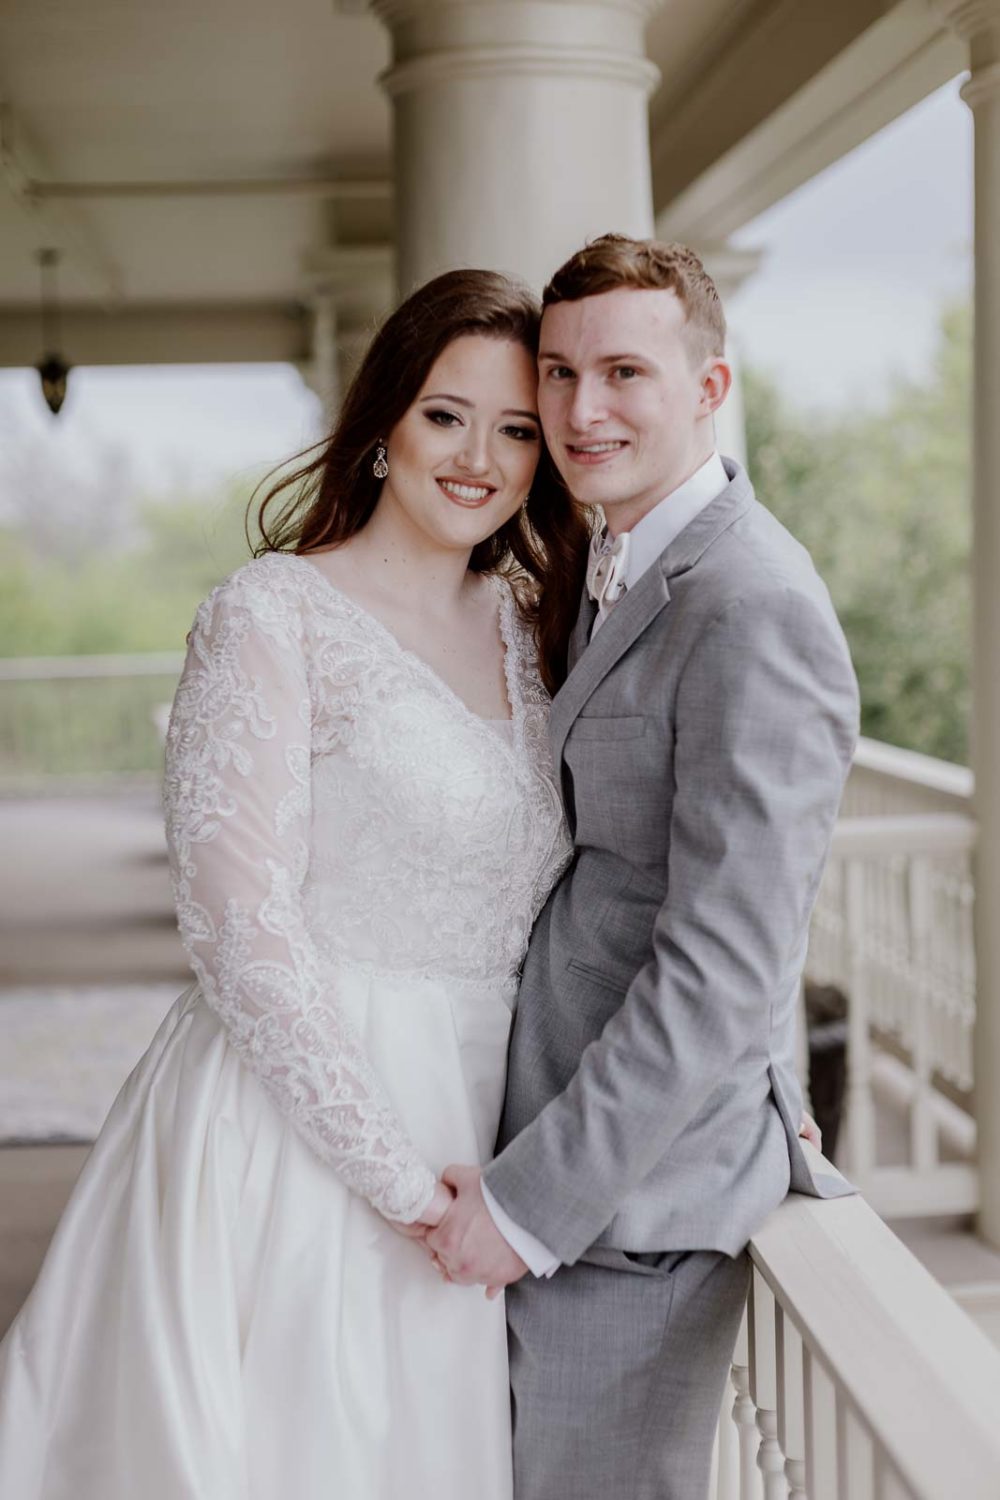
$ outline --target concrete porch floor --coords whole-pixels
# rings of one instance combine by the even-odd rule
[[[154,789],[118,793],[0,802],[0,845],[7,855],[0,868],[0,1035],[3,1031],[3,986],[177,981],[178,993],[189,980],[186,962],[174,925],[158,799]],[[52,1232],[89,1151],[87,1146],[43,1145],[0,1148],[0,1335],[7,1328],[34,1282]],[[1000,1348],[1000,1255],[978,1240],[966,1220],[900,1220],[892,1228]],[[879,1159],[902,1159],[903,1123],[879,1108]]]
[[[52,1234],[89,1151],[88,1146],[41,1146],[0,1148],[0,1336],[6,1331],[34,1283]]]
[[[0,800],[0,843],[5,855],[0,870],[0,986],[117,981],[156,982],[177,979],[182,988],[188,969],[176,930],[168,874],[158,790],[152,787],[90,795]]]
[[[176,982],[178,994],[189,981],[189,970],[177,933],[170,890],[158,789],[153,786],[88,794],[0,800],[0,842],[5,858],[0,864],[0,1041],[3,1035],[3,989],[25,986]],[[87,1154],[88,1146],[14,1146],[0,1150],[0,1330],[6,1329],[34,1281],[52,1233]]]

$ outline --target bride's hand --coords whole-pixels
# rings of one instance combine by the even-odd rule
[[[413,1227],[420,1226],[423,1231],[436,1227],[442,1220],[454,1201],[455,1197],[455,1191],[443,1182],[439,1180],[436,1185],[431,1200]]]
[[[395,1231],[405,1238],[423,1242],[429,1230],[437,1226],[441,1221],[453,1202],[455,1195],[453,1190],[442,1182],[438,1181],[431,1199],[419,1218],[409,1223],[392,1220],[386,1220]]]
[[[451,1280],[444,1266],[426,1242],[426,1235],[441,1222],[451,1207],[456,1195],[453,1189],[439,1180],[430,1201],[418,1220],[408,1227],[409,1232],[414,1232],[435,1268],[446,1282]]]

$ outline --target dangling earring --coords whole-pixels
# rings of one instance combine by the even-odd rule
[[[373,464],[373,472],[375,477],[380,480],[384,480],[387,476],[389,471],[386,455],[386,449],[383,440],[380,440],[377,446],[376,457]]]
[[[522,509],[526,511],[531,499],[531,494],[530,489],[524,498],[522,505]]]

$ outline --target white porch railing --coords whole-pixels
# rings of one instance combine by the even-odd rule
[[[157,713],[172,697],[184,657],[177,653],[144,653],[135,655],[0,659],[0,791],[17,792],[57,789],[60,785],[99,784],[123,778],[155,778],[162,768],[162,737],[157,727]]]
[[[848,998],[846,1126],[837,1162],[883,1216],[968,1213],[979,1205],[972,1106],[975,969],[972,922],[974,823],[971,816],[971,772],[912,753],[862,740],[848,784],[828,866],[814,913],[807,970],[810,979],[839,986]],[[904,1161],[881,1159],[879,1113],[906,1120]]]
[[[842,817],[862,817],[932,813],[971,813],[974,774],[968,768],[863,737],[858,743],[841,810]]]
[[[837,984],[850,999],[847,1120],[838,1162],[884,1215],[969,1212],[978,1205],[974,1130],[970,1101],[975,990],[971,914],[971,772],[927,757],[862,739],[850,777],[830,863],[817,903],[808,964],[809,978]],[[182,663],[179,652],[122,656],[0,660],[0,792],[37,792],[141,778],[154,781],[162,766],[162,718]],[[877,1122],[887,1111],[906,1123],[907,1149],[882,1160]]]
[[[822,1202],[792,1194],[751,1241],[752,1286],[719,1424],[711,1500],[996,1500],[1000,1492],[1000,1354],[860,1196]]]
[[[978,1205],[978,1182],[974,1162],[975,1131],[969,1104],[973,1070],[972,1031],[975,1015],[971,858],[976,830],[971,818],[943,813],[903,817],[848,818],[837,826],[831,858],[814,914],[808,969],[811,977],[840,986],[848,998],[846,1131],[839,1163],[879,1211],[886,1216],[972,1212]],[[880,1162],[875,1131],[878,1101],[908,1118],[908,1158],[904,1164]]]
[[[752,1239],[752,1293],[720,1422],[711,1500],[996,1500],[1000,1495],[1000,1356],[860,1197],[821,1203],[792,1195]],[[974,1125],[969,1110],[975,989],[971,923],[973,826],[969,772],[863,740],[851,777],[812,928],[810,976],[839,984],[850,998],[848,1112],[844,1169],[882,1214],[955,1213],[975,1208]],[[156,774],[162,753],[155,712],[172,694],[182,658],[167,655],[0,662],[0,789],[46,786],[66,778]],[[888,1098],[908,1119],[908,1158],[904,1166],[879,1161],[875,1108]]]

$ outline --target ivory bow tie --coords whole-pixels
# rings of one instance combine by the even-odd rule
[[[586,580],[589,596],[597,602],[602,619],[624,595],[627,587],[626,580],[629,553],[630,533],[624,532],[612,540],[607,534],[594,536],[591,541]]]

